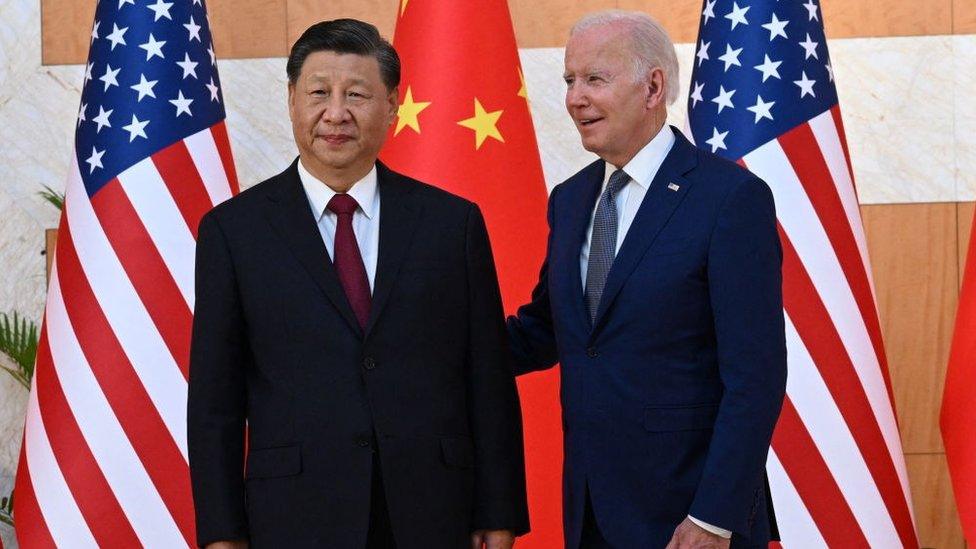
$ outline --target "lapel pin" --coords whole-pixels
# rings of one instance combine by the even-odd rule
[[[680,186],[672,182],[668,184],[667,188],[672,191],[678,191],[680,188]]]

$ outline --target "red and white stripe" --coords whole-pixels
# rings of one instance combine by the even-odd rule
[[[24,444],[16,485],[16,514],[18,519],[18,539],[22,547],[68,546],[73,547],[194,546],[195,538],[186,441],[186,409],[189,345],[194,299],[194,262],[197,225],[205,212],[239,191],[223,121],[163,150],[129,168],[89,198],[74,160],[69,177],[26,423]]]
[[[883,547],[917,547],[908,482],[892,400],[865,239],[838,107],[833,108],[745,155],[741,163],[769,184],[774,194],[784,255],[784,313],[786,318],[789,371],[786,403],[774,437],[767,468],[784,547],[862,546]]]

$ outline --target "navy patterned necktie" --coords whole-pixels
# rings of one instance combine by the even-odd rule
[[[594,322],[602,296],[607,277],[615,257],[616,251],[618,220],[615,198],[618,193],[630,180],[629,176],[622,170],[618,169],[611,176],[605,190],[600,197],[593,221],[593,227],[589,252],[585,290],[585,299],[591,321]]]

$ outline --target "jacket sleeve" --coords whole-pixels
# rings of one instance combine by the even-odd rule
[[[517,375],[550,368],[558,362],[558,352],[554,332],[548,284],[548,275],[554,223],[554,208],[555,198],[561,187],[557,186],[550,195],[547,211],[547,218],[549,229],[546,257],[540,270],[539,279],[532,292],[530,302],[520,307],[515,315],[508,317],[506,325],[510,344],[515,360],[515,371]]]
[[[196,518],[197,542],[202,546],[215,541],[246,539],[248,535],[244,489],[245,418],[246,412],[245,370],[251,357],[247,347],[245,323],[236,284],[234,267],[226,239],[215,217],[211,213],[202,219],[198,233],[195,280],[196,298],[191,344],[188,405],[188,450],[192,489]]]
[[[477,206],[472,205],[468,216],[466,230],[466,261],[468,276],[469,305],[468,394],[469,421],[475,448],[475,510],[473,520],[474,529],[508,529],[520,535],[529,531],[525,478],[521,412],[512,369],[512,362],[506,339],[501,297],[488,236],[483,218]]]
[[[689,514],[702,521],[744,535],[749,534],[762,490],[765,464],[773,430],[780,413],[785,392],[787,370],[782,291],[782,252],[778,234],[773,196],[767,185],[759,179],[753,178],[736,184],[730,191],[720,211],[711,236],[707,272],[718,354],[718,367],[724,390],[702,476]]]

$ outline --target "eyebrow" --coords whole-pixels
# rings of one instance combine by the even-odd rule
[[[608,71],[603,69],[594,69],[592,70],[580,71],[579,75],[580,74],[587,76],[597,76],[608,77],[612,74]],[[578,73],[570,72],[564,72],[563,77],[564,79],[573,76]]]
[[[329,80],[329,76],[312,74],[313,75],[309,75],[309,80],[316,81],[316,82]],[[350,84],[367,85],[368,81],[365,79],[359,78],[355,78],[350,80]]]

